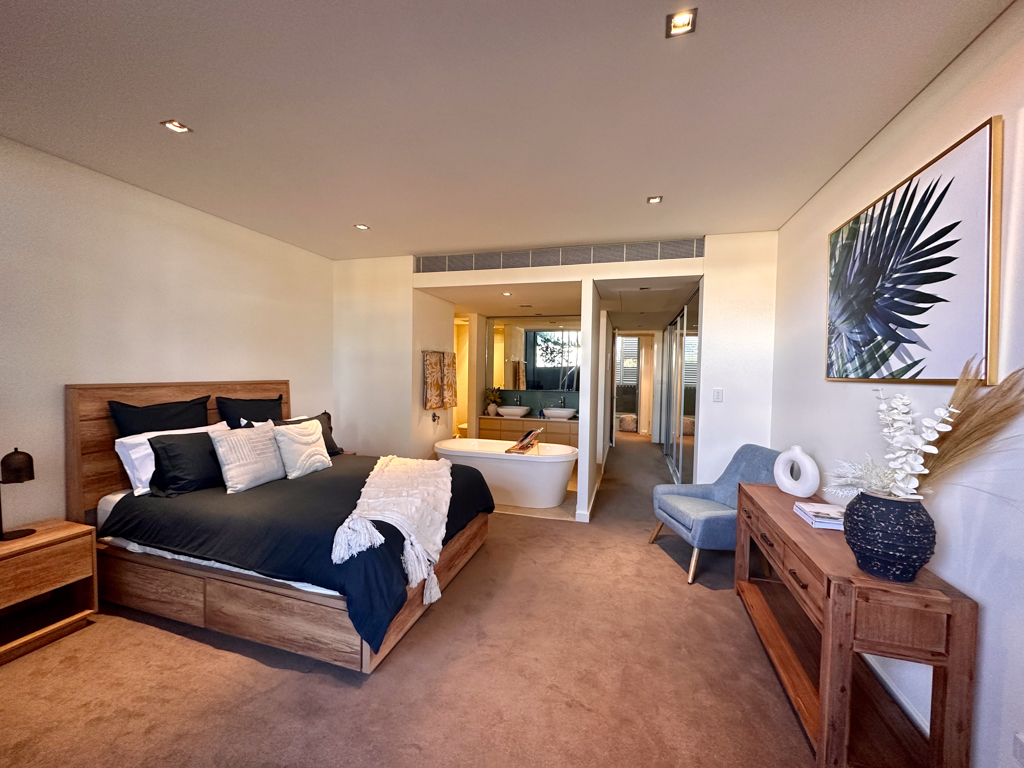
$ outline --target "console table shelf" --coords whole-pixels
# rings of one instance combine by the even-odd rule
[[[813,529],[791,510],[796,499],[773,486],[741,484],[738,503],[736,569],[736,587],[817,756],[818,766],[899,766],[907,768],[959,768],[969,766],[977,623],[977,604],[925,569],[912,584],[900,584],[873,578],[859,570],[841,532]],[[887,692],[860,656],[865,653],[919,662],[933,666],[931,738],[923,736]],[[768,567],[766,574],[758,574],[751,552],[759,551]]]

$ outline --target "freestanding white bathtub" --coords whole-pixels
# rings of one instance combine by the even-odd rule
[[[578,453],[577,449],[568,445],[540,443],[527,454],[506,454],[505,450],[514,445],[514,441],[483,439],[445,439],[435,443],[434,448],[439,457],[447,458],[454,464],[467,465],[479,469],[488,484],[496,504],[533,508],[552,508],[562,504]]]

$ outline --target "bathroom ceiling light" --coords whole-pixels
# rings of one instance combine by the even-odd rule
[[[370,229],[371,228],[367,225],[363,224],[355,224],[354,227],[359,230],[365,231]]]
[[[159,123],[175,133],[184,133],[193,132],[193,130],[176,120],[167,120]]]
[[[668,15],[666,19],[666,38],[671,38],[694,32],[695,27],[695,21],[698,9],[694,8]]]
[[[509,292],[503,292],[502,295],[508,297],[510,297],[512,294]]]
[[[647,198],[647,204],[659,204],[664,198],[660,195],[656,196],[652,196]]]

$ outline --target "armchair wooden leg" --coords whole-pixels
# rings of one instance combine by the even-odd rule
[[[664,521],[658,521],[658,522],[649,540],[649,544],[653,544],[657,538],[661,531],[664,525]]]
[[[695,547],[693,550],[689,567],[688,576],[688,584],[694,583],[699,554],[700,550]]]

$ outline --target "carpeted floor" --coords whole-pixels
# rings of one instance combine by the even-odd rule
[[[0,668],[0,766],[558,766],[746,766],[798,768],[813,765],[810,750],[741,604],[731,588],[732,557],[707,553],[696,585],[685,584],[689,547],[670,534],[648,547],[653,522],[649,490],[669,477],[658,448],[645,441],[624,440],[611,452],[590,525],[498,514],[492,517],[489,541],[371,677],[214,633],[125,611],[102,615],[92,626]]]

